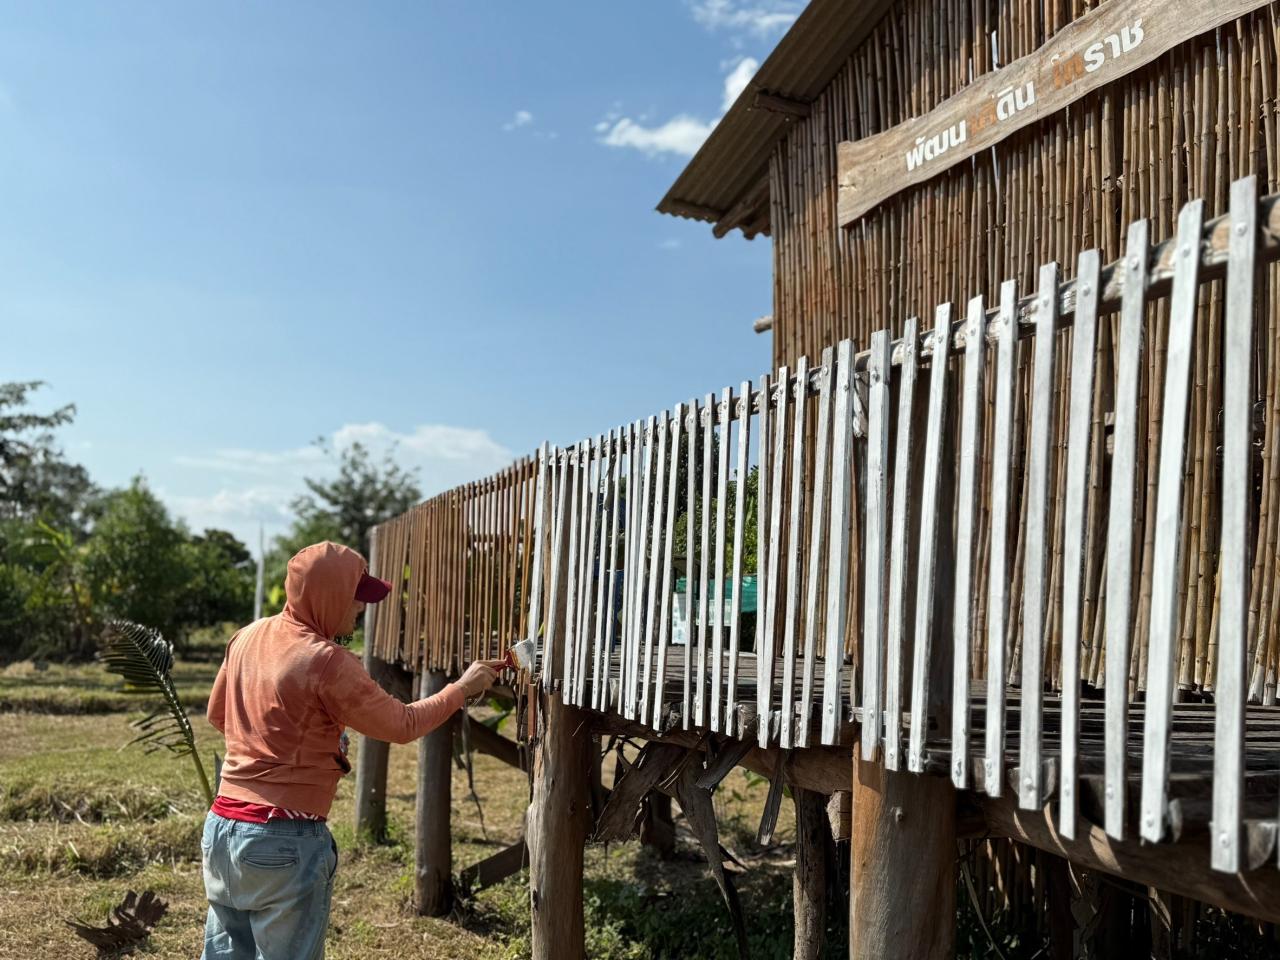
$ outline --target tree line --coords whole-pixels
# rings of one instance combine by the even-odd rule
[[[157,628],[181,649],[195,631],[228,624],[228,631],[252,618],[257,563],[248,548],[230,532],[214,528],[196,532],[170,513],[140,475],[122,488],[105,489],[95,483],[82,465],[70,461],[57,441],[57,431],[73,421],[76,411],[73,404],[42,412],[32,408],[41,381],[0,383],[0,662],[29,658],[75,659],[93,654],[106,621],[118,617]],[[377,462],[358,443],[339,451],[326,448],[337,468],[333,478],[306,478],[306,491],[292,503],[295,520],[283,534],[274,538],[265,555],[265,614],[282,609],[284,576],[288,558],[302,546],[328,538],[367,552],[369,529],[378,522],[402,512],[421,499],[416,474],[399,467],[389,454]]]

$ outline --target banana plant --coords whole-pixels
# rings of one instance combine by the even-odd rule
[[[98,656],[108,671],[123,677],[126,683],[136,688],[155,691],[163,698],[163,705],[132,725],[141,732],[127,744],[141,743],[148,752],[164,749],[170,751],[176,756],[190,756],[197,772],[207,804],[213,806],[213,792],[196,748],[193,728],[179,700],[171,673],[174,661],[173,647],[158,631],[127,620],[112,620],[106,626]]]

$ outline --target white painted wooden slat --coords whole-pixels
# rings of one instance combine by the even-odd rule
[[[1043,667],[1047,613],[1048,548],[1052,538],[1048,528],[1049,462],[1053,428],[1054,383],[1057,307],[1058,263],[1042,265],[1035,308],[1036,329],[1031,408],[1031,432],[1028,455],[1028,492],[1023,585],[1021,709],[1021,725],[1018,786],[1019,806],[1024,809],[1041,808],[1042,779]]]
[[[700,512],[701,516],[700,530],[701,542],[699,573],[697,641],[697,666],[695,674],[694,708],[695,726],[706,726],[707,710],[707,637],[709,617],[709,580],[711,564],[712,463],[715,395],[708,393],[700,410],[702,479]]]
[[[656,730],[661,730],[665,687],[668,646],[670,642],[672,612],[674,523],[677,510],[678,484],[681,435],[686,408],[684,404],[675,404],[667,430],[670,435],[670,452],[667,470],[667,486],[662,569],[662,598],[658,644],[654,699],[651,725]]]
[[[799,614],[800,576],[800,559],[802,535],[805,413],[808,377],[808,364],[806,356],[798,360],[792,398],[795,404],[791,453],[791,479],[787,545],[786,600],[783,647],[783,672],[781,702],[780,744],[785,750],[794,747],[795,693],[794,689],[796,629]]]
[[[851,525],[851,491],[853,480],[852,458],[853,454],[852,413],[854,391],[852,342],[846,338],[837,345],[833,393],[830,515],[828,539],[829,551],[827,575],[824,656],[824,677],[821,743],[827,745],[836,743],[844,686],[844,650],[848,616],[849,540]]]
[[[686,611],[683,688],[681,717],[682,729],[690,729],[692,717],[692,687],[694,655],[694,635],[695,549],[696,485],[700,415],[697,401],[695,397],[690,402],[685,417],[686,451],[686,579]]]
[[[742,597],[743,555],[745,543],[746,505],[746,493],[752,407],[751,381],[742,381],[737,402],[737,433],[736,480],[734,500],[733,560],[731,579],[733,615],[730,620],[726,694],[726,711],[724,733],[735,736],[741,736],[742,731],[736,729],[738,714],[736,697],[739,668]]]
[[[597,633],[593,624],[597,586],[600,575],[596,565],[597,519],[599,500],[599,488],[602,476],[604,437],[600,436],[591,442],[589,468],[587,472],[589,483],[587,502],[588,515],[586,547],[584,554],[583,596],[575,673],[574,704],[584,706],[583,698],[586,690],[587,667],[591,651],[596,644]]]
[[[1165,835],[1170,760],[1169,756],[1178,640],[1180,631],[1178,579],[1182,560],[1181,525],[1185,447],[1194,334],[1198,296],[1203,200],[1193,200],[1183,207],[1178,220],[1173,287],[1171,295],[1157,488],[1151,604],[1148,638],[1148,665],[1141,802],[1140,837],[1155,843]]]
[[[568,490],[569,502],[568,507],[569,515],[565,629],[562,656],[561,690],[563,699],[569,700],[572,688],[573,658],[577,632],[577,610],[579,573],[578,564],[579,538],[580,465],[582,457],[579,446],[574,446],[569,452],[565,485]]]
[[[863,601],[864,607],[862,656],[863,685],[862,701],[861,758],[868,761],[877,758],[881,736],[883,675],[885,539],[889,518],[887,482],[890,430],[890,337],[887,329],[872,333],[867,367],[868,383],[868,406],[866,488],[866,518],[864,548],[865,563]]]
[[[899,405],[896,425],[893,504],[890,532],[889,601],[885,670],[885,767],[896,772],[901,766],[902,694],[905,654],[907,567],[910,546],[908,542],[909,525],[908,518],[912,506],[911,483],[912,414],[918,358],[918,320],[911,318],[906,321],[901,342],[901,360],[898,371],[899,385]]]
[[[657,417],[655,430],[656,448],[654,467],[654,482],[652,486],[652,506],[649,525],[650,533],[650,557],[649,580],[646,610],[645,634],[639,718],[643,723],[649,716],[650,692],[655,638],[658,632],[657,613],[657,595],[662,585],[662,549],[664,543],[667,440],[669,429],[668,414],[664,411]]]
[[[545,634],[544,657],[544,679],[550,680],[553,687],[557,669],[557,619],[559,615],[560,586],[563,575],[562,546],[566,532],[567,468],[568,450],[554,449],[552,453],[552,466],[557,475],[554,511],[548,610]]]
[[[768,543],[767,578],[764,641],[757,651],[759,745],[766,748],[770,739],[770,722],[774,681],[775,648],[778,605],[778,574],[780,563],[780,546],[782,535],[782,513],[787,424],[787,401],[790,388],[789,369],[784,366],[779,369],[772,393],[776,398],[771,416],[773,440],[772,453],[772,476],[769,483],[770,530]]]
[[[980,413],[985,360],[985,309],[983,297],[979,296],[969,300],[965,333],[965,363],[963,383],[960,444],[960,466],[957,495],[957,530],[953,614],[952,757],[951,770],[953,783],[960,789],[967,789],[969,773],[969,698],[972,586],[975,516],[978,510],[976,474],[980,451]]]
[[[1214,773],[1211,834],[1211,862],[1213,869],[1235,873],[1244,866],[1240,851],[1244,763],[1246,666],[1249,575],[1249,510],[1251,495],[1251,453],[1252,391],[1248,372],[1252,367],[1257,243],[1257,178],[1250,176],[1232,184],[1230,202],[1229,262],[1226,284],[1226,318],[1224,334],[1224,368],[1237,373],[1223,379],[1223,486],[1219,572],[1220,584],[1220,614],[1215,685]]]
[[[731,434],[730,416],[733,397],[731,388],[725,387],[717,406],[718,438],[716,464],[715,532],[714,551],[714,614],[711,619],[712,643],[712,661],[710,691],[710,729],[723,733],[722,711],[724,695],[723,689],[725,582],[726,573],[725,569],[728,503],[727,488]]]
[[[625,693],[629,664],[629,646],[632,617],[632,590],[635,565],[632,561],[638,501],[636,475],[639,458],[637,447],[637,421],[625,426],[622,439],[625,463],[620,473],[620,483],[624,500],[621,507],[620,525],[622,594],[617,638],[618,675],[617,689],[614,695],[617,713],[622,714],[625,708]]]
[[[600,665],[596,678],[596,689],[593,694],[593,706],[598,710],[610,709],[609,683],[616,619],[614,606],[616,596],[620,493],[619,470],[622,457],[622,430],[618,428],[610,432],[609,488],[608,492],[609,518],[607,543],[602,544],[601,557],[602,566],[607,562],[607,574],[602,577],[601,607],[604,625],[601,647],[598,658]]]
[[[806,579],[806,607],[799,721],[795,742],[802,747],[808,746],[813,702],[813,691],[818,631],[818,605],[823,565],[823,550],[826,534],[826,513],[827,499],[826,482],[829,442],[831,395],[833,378],[834,351],[828,347],[823,350],[820,367],[816,442],[810,512],[809,561]]]
[[[635,421],[629,439],[627,502],[627,523],[624,541],[626,556],[625,568],[625,592],[618,703],[618,711],[625,716],[628,706],[628,696],[635,668],[632,656],[639,617],[642,565],[637,558],[639,547],[643,539],[641,528],[641,516],[643,469],[643,421]]]
[[[634,618],[625,717],[634,721],[637,716],[642,647],[646,630],[648,602],[646,598],[646,589],[649,580],[646,568],[650,534],[651,496],[653,484],[656,417],[650,416],[644,427],[639,521],[636,530],[636,587],[634,597]]]
[[[758,735],[767,737],[769,701],[769,687],[762,681],[765,658],[766,590],[768,563],[770,499],[769,471],[771,462],[769,458],[772,380],[767,373],[760,378],[757,394],[757,443],[758,453],[756,557],[757,601],[754,654],[756,663]]]
[[[946,376],[949,363],[951,303],[937,306],[932,341],[929,402],[926,425],[925,456],[920,503],[921,518],[917,557],[916,595],[911,712],[912,719],[909,742],[908,767],[912,772],[923,772],[924,750],[929,720],[930,674],[933,660],[932,643],[933,633],[937,542],[942,521],[938,505],[942,471],[951,466],[943,462],[943,450],[947,392]]]
[[[1059,831],[1070,840],[1076,837],[1080,686],[1079,659],[1083,633],[1081,624],[1088,479],[1095,366],[1100,255],[1096,249],[1081,253],[1077,263],[1076,300],[1072,339],[1063,540],[1062,689],[1061,774],[1059,792]]]
[[[546,533],[546,503],[547,495],[549,444],[544,441],[537,454],[537,468],[533,512],[533,553],[531,561],[530,591],[527,638],[537,650],[541,645],[540,640],[542,634],[541,623],[544,540]]]
[[[1133,573],[1133,506],[1136,478],[1137,393],[1140,379],[1148,261],[1149,222],[1140,219],[1129,226],[1124,265],[1124,279],[1116,376],[1115,419],[1109,507],[1105,623],[1106,630],[1105,681],[1105,833],[1117,839],[1124,839],[1127,784],[1128,686],[1132,640],[1131,597]]]
[[[1010,472],[1015,364],[1017,283],[1009,279],[1002,284],[998,322],[991,475],[991,503],[988,594],[988,648],[984,787],[989,796],[1000,797],[1003,791],[1005,727],[1005,637],[1008,613],[1008,564],[1007,553],[1010,509]]]

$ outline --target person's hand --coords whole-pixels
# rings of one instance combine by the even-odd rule
[[[501,661],[476,661],[469,665],[457,682],[468,698],[484,693],[492,686],[498,676],[493,666]]]

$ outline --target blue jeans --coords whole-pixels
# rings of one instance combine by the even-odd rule
[[[338,848],[325,824],[319,821],[275,820],[262,824],[232,820],[208,813],[202,840],[203,875],[209,905],[202,960],[320,960],[323,954]]]

